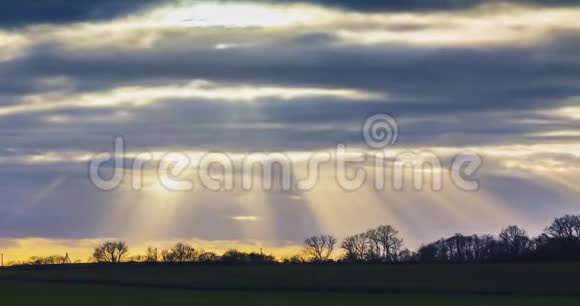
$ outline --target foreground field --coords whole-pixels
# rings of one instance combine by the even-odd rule
[[[7,305],[37,305],[41,303],[64,305],[220,305],[254,306],[265,305],[334,305],[492,305],[496,306],[551,305],[580,305],[580,289],[577,278],[580,273],[580,263],[560,264],[468,265],[271,265],[152,265],[136,264],[114,265],[86,265],[31,267],[4,270],[0,270],[0,300]]]
[[[371,306],[376,305],[436,306],[440,305],[451,306],[477,305],[512,306],[529,306],[552,305],[565,306],[580,305],[580,298],[566,297],[493,296],[467,295],[437,295],[371,294],[311,293],[266,292],[268,293],[223,291],[199,292],[186,290],[156,289],[135,287],[131,288],[122,288],[109,286],[64,284],[30,283],[0,281],[0,298],[3,305],[20,305],[27,306],[48,305],[75,306],[82,305],[89,306],[146,305],[165,306],[182,305],[219,306],[223,305],[250,306],[314,306],[329,305],[338,306],[367,305]]]
[[[53,266],[31,267],[22,269],[0,270],[0,280],[44,281],[123,286],[134,286],[171,289],[218,290],[333,291],[375,293],[454,293],[541,295],[567,295],[580,296],[580,287],[577,282],[580,271],[580,264],[574,263],[557,264],[419,265],[248,265],[146,265],[142,264]]]

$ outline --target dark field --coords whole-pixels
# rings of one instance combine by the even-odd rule
[[[216,292],[179,290],[169,289],[127,288],[93,285],[35,284],[0,281],[0,299],[4,305],[88,305],[154,305],[158,306],[189,305],[287,306],[331,305],[335,306],[372,305],[436,305],[456,306],[475,305],[515,306],[526,305],[556,305],[560,306],[579,305],[580,299],[569,297],[541,297],[454,295],[365,294],[283,292],[234,292],[230,291]]]
[[[406,265],[396,266],[374,265],[288,265],[261,266],[187,265],[130,265],[68,266],[12,269],[0,271],[0,298],[4,305],[37,305],[41,303],[64,305],[253,305],[580,305],[580,264],[524,264],[502,265]]]

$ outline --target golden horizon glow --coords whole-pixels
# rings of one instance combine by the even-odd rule
[[[274,255],[278,260],[301,254],[302,246],[289,244],[283,245],[276,245],[261,241],[206,240],[192,239],[182,239],[139,241],[133,241],[116,238],[67,239],[32,238],[4,239],[0,239],[0,249],[4,256],[4,264],[8,266],[25,263],[32,257],[43,257],[57,255],[64,256],[67,252],[72,262],[80,262],[84,263],[89,262],[95,247],[106,241],[116,241],[121,240],[128,241],[129,251],[126,258],[140,255],[144,255],[148,247],[158,248],[160,254],[163,249],[170,249],[175,243],[180,242],[191,244],[197,250],[202,250],[208,252],[213,252],[220,255],[229,250],[234,249],[239,251],[260,253],[260,248],[266,254]]]

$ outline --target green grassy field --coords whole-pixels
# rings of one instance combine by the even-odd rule
[[[232,305],[462,305],[580,305],[580,288],[578,280],[580,264],[518,264],[514,265],[406,265],[402,266],[342,265],[313,266],[308,265],[246,266],[161,265],[77,266],[31,268],[11,270],[0,270],[0,300],[5,305],[37,305],[41,303],[52,305]]]
[[[54,305],[73,306],[84,305],[88,306],[97,305],[154,305],[158,306],[187,305],[206,305],[217,306],[226,305],[249,306],[288,306],[331,305],[335,306],[372,305],[405,305],[409,306],[430,305],[462,306],[469,305],[519,306],[530,305],[556,305],[560,306],[575,305],[580,305],[580,298],[566,297],[494,296],[466,295],[449,295],[371,294],[353,293],[347,294],[341,293],[257,292],[213,291],[209,292],[184,290],[140,288],[139,287],[123,288],[110,286],[12,282],[0,281],[0,299],[3,305]]]

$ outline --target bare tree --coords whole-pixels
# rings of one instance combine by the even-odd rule
[[[307,256],[313,261],[319,262],[323,262],[327,261],[331,258],[334,248],[336,244],[336,240],[333,236],[325,235],[318,236],[314,236],[309,238],[304,241],[304,251]]]
[[[116,242],[106,242],[101,245],[95,249],[93,255],[93,259],[97,262],[102,263],[106,262],[111,263],[117,263],[122,262],[124,258],[128,252],[128,247],[126,243],[121,241]]]
[[[522,254],[528,250],[530,244],[530,240],[525,230],[518,227],[514,225],[515,226],[510,226],[501,231],[499,235],[501,245],[502,245],[507,253],[512,256],[517,256]]]
[[[396,261],[400,252],[403,247],[403,240],[398,237],[399,233],[396,229],[389,225],[384,225],[386,226],[381,226],[374,230],[367,232],[369,239],[378,247],[377,251],[383,261],[388,262]]]
[[[182,243],[178,243],[169,250],[163,251],[162,255],[164,262],[192,262],[196,260],[197,254],[194,248],[188,244]]]
[[[211,262],[215,262],[219,260],[219,256],[215,253],[213,252],[209,252],[201,251],[198,256],[198,261],[201,262],[207,263]]]
[[[473,260],[476,262],[483,262],[492,259],[495,254],[497,247],[497,242],[493,236],[484,234],[479,236],[474,234],[473,249]]]
[[[159,259],[158,252],[157,248],[149,247],[148,247],[146,252],[145,259],[148,262],[158,262]]]
[[[292,264],[301,264],[306,262],[306,260],[299,254],[297,254],[283,259],[284,264],[285,263]]]
[[[545,233],[549,236],[553,238],[557,238],[571,240],[580,240],[580,215],[567,215],[559,218],[556,218],[550,226],[546,228]]]
[[[380,240],[375,238],[378,236],[377,231],[376,229],[370,229],[364,234],[367,238],[368,242],[368,248],[365,257],[366,260],[373,261],[377,261],[381,259],[381,246],[379,241]]]
[[[366,259],[367,254],[369,250],[369,241],[368,237],[366,233],[363,233],[351,236],[344,239],[341,246],[345,251],[345,259],[349,261],[362,261]]]
[[[66,264],[69,259],[65,256],[55,255],[54,256],[40,257],[30,257],[30,258],[27,263],[31,265],[55,265]]]

